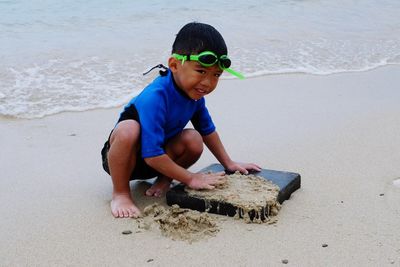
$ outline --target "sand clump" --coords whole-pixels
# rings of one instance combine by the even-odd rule
[[[138,228],[141,229],[149,230],[157,224],[163,235],[175,240],[179,240],[186,241],[190,243],[212,236],[215,236],[219,229],[217,225],[216,220],[206,213],[202,213],[194,210],[180,208],[178,205],[173,205],[168,208],[166,208],[158,204],[153,204],[144,208],[143,217],[138,219]]]
[[[191,196],[204,199],[206,206],[206,212],[210,209],[212,200],[213,201],[228,203],[237,208],[235,218],[243,218],[248,223],[272,223],[276,222],[275,216],[277,215],[280,208],[280,204],[277,200],[280,188],[275,184],[265,178],[251,174],[244,175],[237,172],[226,176],[226,182],[223,184],[212,190],[195,190],[185,187],[185,191]]]
[[[271,182],[261,177],[254,175],[243,175],[238,172],[234,174],[228,175],[225,183],[212,190],[194,190],[187,188],[184,189],[190,196],[197,197],[205,200],[207,210],[208,212],[212,201],[229,203],[238,208],[234,218],[242,218],[248,223],[275,223],[277,214],[280,208],[277,198],[279,191],[279,187]],[[216,219],[206,212],[201,212],[193,210],[181,208],[176,204],[167,208],[156,203],[144,208],[142,217],[136,220],[139,228],[136,232],[141,232],[141,230],[150,230],[158,227],[163,235],[172,239],[186,241],[190,243],[209,237],[214,236],[218,233],[219,229]]]

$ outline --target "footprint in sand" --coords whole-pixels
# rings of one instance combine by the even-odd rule
[[[393,180],[393,185],[398,188],[400,188],[400,178],[395,178],[397,179]]]
[[[393,178],[387,181],[384,190],[384,200],[389,208],[397,212],[400,212],[400,207],[399,209],[398,203],[400,203],[400,177],[394,179]]]

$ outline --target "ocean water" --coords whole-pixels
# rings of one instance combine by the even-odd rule
[[[396,0],[319,0],[282,0],[248,1],[226,0],[202,2],[189,0],[183,1],[142,1],[68,0],[64,1],[46,0],[0,0],[0,116],[23,118],[37,118],[65,111],[78,111],[119,106],[125,103],[155,77],[157,72],[144,76],[142,72],[159,63],[166,64],[175,35],[184,24],[193,21],[209,23],[219,30],[227,43],[233,69],[240,71],[248,77],[285,73],[306,73],[324,75],[341,72],[364,71],[391,64],[400,64],[400,1]],[[233,78],[228,74],[223,74],[223,79]]]

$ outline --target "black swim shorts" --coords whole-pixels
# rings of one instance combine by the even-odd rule
[[[135,167],[131,175],[131,180],[146,179],[157,177],[160,174],[155,170],[147,165],[143,158],[141,156],[139,151],[137,154],[137,158]],[[102,159],[102,165],[104,170],[109,174],[110,174],[108,163],[108,152],[110,148],[110,138],[112,131],[111,132],[107,141],[105,142],[103,147],[101,151]]]

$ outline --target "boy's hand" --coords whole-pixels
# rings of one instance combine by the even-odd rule
[[[190,188],[195,189],[214,189],[216,185],[220,185],[225,183],[226,181],[225,172],[219,172],[217,173],[195,173],[191,175],[191,181],[187,184]]]
[[[260,171],[262,170],[261,167],[253,163],[245,163],[233,162],[225,167],[229,171],[233,172],[238,171],[243,174],[248,174],[249,172],[249,170]]]

